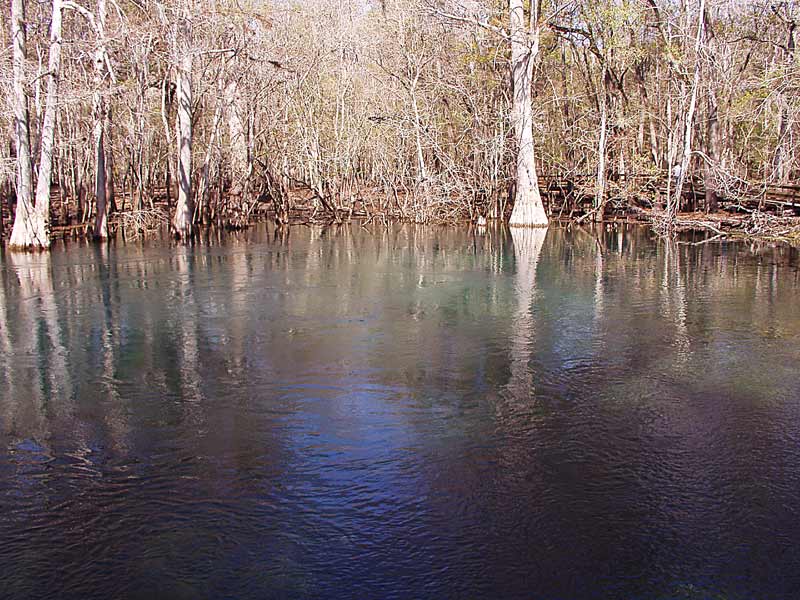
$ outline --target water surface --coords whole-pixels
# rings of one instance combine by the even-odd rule
[[[800,279],[797,251],[783,247],[666,244],[635,228],[497,232],[412,227],[315,229],[296,228],[280,233],[262,226],[244,234],[205,238],[191,248],[163,243],[58,246],[49,254],[3,256],[0,268],[0,598],[188,598],[643,598],[786,599],[800,596]]]

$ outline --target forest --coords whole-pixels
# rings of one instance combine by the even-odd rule
[[[291,222],[340,222],[354,218],[444,223],[504,220],[516,226],[542,226],[555,219],[601,220],[611,215],[645,214],[659,232],[672,232],[681,214],[738,213],[747,215],[751,227],[787,224],[800,208],[798,155],[800,96],[796,36],[800,7],[795,0],[314,0],[13,0],[2,8],[0,191],[0,234],[10,248],[47,249],[56,235],[85,235],[104,240],[120,229],[133,236],[168,224],[175,237],[189,240],[201,226],[240,228],[257,219]]]

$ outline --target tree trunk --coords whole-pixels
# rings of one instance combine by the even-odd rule
[[[177,113],[178,157],[178,197],[172,224],[177,237],[187,239],[191,238],[193,209],[192,202],[192,86],[192,59],[191,50],[188,38],[190,34],[190,24],[188,20],[188,14],[184,14],[178,33],[181,54],[177,70],[177,96],[178,102]]]
[[[604,66],[602,74],[601,102],[600,129],[598,143],[598,153],[596,179],[595,208],[600,214],[605,201],[606,189],[607,130],[607,110],[608,100],[605,80],[606,72]],[[597,218],[599,214],[595,214],[595,221]],[[599,215],[602,219],[602,214]]]
[[[685,118],[684,145],[680,171],[678,175],[673,202],[668,208],[668,218],[672,221],[681,207],[682,193],[690,163],[694,115],[696,110],[697,98],[700,75],[700,50],[702,37],[705,27],[704,23],[705,11],[705,0],[700,0],[699,5],[698,28],[695,46],[695,65],[693,82],[690,94],[689,106]]]
[[[16,149],[16,179],[17,195],[16,214],[9,243],[10,247],[22,248],[42,246],[44,241],[36,238],[37,229],[34,225],[35,214],[32,199],[32,168],[30,142],[30,130],[27,98],[24,87],[25,78],[24,65],[26,58],[26,50],[25,11],[24,0],[12,0],[11,9],[11,31],[13,47],[13,97],[14,130]]]
[[[168,149],[168,156],[175,152],[172,141],[172,134],[170,129],[169,122],[172,101],[170,95],[169,76],[169,72],[167,72],[162,83],[161,104],[161,117],[164,130],[164,134]],[[165,162],[165,175],[164,173],[166,202],[168,210],[171,208],[172,165],[172,161],[169,157]],[[136,208],[140,211],[143,205],[141,193]],[[143,119],[142,131],[144,136],[145,127]]]
[[[61,35],[63,9],[61,0],[53,0],[48,68],[47,88],[41,138],[41,151],[36,192],[35,220],[37,231],[36,236],[43,247],[49,247],[50,243],[49,235],[50,221],[50,193],[57,110],[59,76],[62,39]]]
[[[239,197],[243,196],[249,174],[249,159],[246,128],[242,118],[243,104],[238,83],[234,81],[229,83],[225,88],[226,115],[228,120],[231,173],[231,196]]]
[[[547,226],[548,221],[541,199],[536,172],[532,123],[533,112],[531,95],[534,60],[538,52],[539,42],[539,26],[536,2],[532,2],[530,28],[526,28],[524,14],[524,0],[509,0],[511,29],[512,73],[513,96],[512,101],[512,120],[514,125],[517,147],[515,203],[509,222],[510,226]]]
[[[719,196],[718,191],[719,187],[718,176],[720,143],[719,105],[715,88],[711,83],[715,78],[714,64],[717,64],[716,55],[716,45],[715,34],[711,24],[710,15],[706,15],[704,25],[705,29],[706,59],[707,66],[705,70],[706,78],[709,83],[706,93],[707,98],[706,105],[707,120],[706,125],[706,142],[705,149],[706,153],[703,171],[705,194],[705,209],[708,213],[717,211]]]
[[[778,137],[772,163],[772,175],[770,179],[775,182],[781,184],[788,183],[789,168],[790,160],[790,142],[789,127],[790,119],[789,115],[788,104],[785,98],[779,97],[778,101],[780,104],[778,123]]]
[[[105,115],[105,146],[106,150],[105,154],[106,160],[106,190],[107,212],[112,214],[117,211],[115,192],[114,167],[113,144],[113,133],[112,126],[113,122],[112,111],[112,107],[107,104]]]
[[[707,212],[716,212],[718,204],[718,187],[716,171],[718,160],[719,139],[720,131],[718,116],[718,106],[714,92],[710,92],[708,98],[707,146],[706,151],[707,155],[704,168],[704,180],[706,208]]]
[[[197,201],[197,207],[198,213],[196,221],[208,224],[209,209],[210,183],[210,165],[222,112],[222,104],[218,103],[214,114],[211,132],[206,147],[206,152],[201,171],[201,175],[198,188]]]
[[[412,81],[409,92],[411,98],[412,108],[414,116],[414,126],[417,161],[417,182],[424,183],[428,180],[428,175],[424,157],[422,142],[422,126],[417,99],[417,86],[420,73],[417,72]]]
[[[104,43],[106,14],[106,0],[98,0],[96,21],[98,42],[94,58],[94,80],[93,103],[95,166],[95,216],[94,237],[98,239],[106,239],[108,235],[107,217],[108,207],[107,172],[105,142],[105,128],[107,117],[107,106],[102,94],[102,89],[105,73],[105,47]]]
[[[107,239],[108,235],[107,219],[106,172],[105,150],[104,143],[103,121],[102,117],[95,121],[94,130],[95,152],[95,213],[94,236],[97,239]]]
[[[777,91],[780,106],[778,124],[778,138],[773,158],[772,180],[778,183],[785,184],[789,182],[789,177],[793,160],[792,142],[790,128],[790,122],[789,104],[783,91]],[[787,71],[791,72],[794,61],[794,56],[796,48],[795,39],[795,31],[798,25],[794,19],[790,18],[784,21],[787,27],[787,41],[784,53]]]

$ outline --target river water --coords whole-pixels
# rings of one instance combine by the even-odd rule
[[[281,232],[262,226],[242,234],[204,238],[191,248],[163,242],[59,245],[49,254],[3,256],[0,268],[0,597],[6,599],[301,598],[784,599],[800,597],[800,259],[795,249],[737,244],[669,245],[634,227],[510,232],[356,225],[329,229],[294,228]]]

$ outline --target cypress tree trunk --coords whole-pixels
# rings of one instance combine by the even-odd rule
[[[49,233],[50,225],[50,193],[55,137],[55,128],[57,113],[58,89],[60,74],[60,62],[62,39],[62,17],[63,11],[62,0],[53,0],[46,97],[41,139],[41,151],[36,191],[35,221],[36,237],[40,246],[44,248],[49,247],[50,243]]]
[[[192,231],[193,204],[192,193],[192,93],[192,56],[189,42],[190,30],[188,14],[184,14],[178,33],[178,40],[180,55],[177,71],[177,97],[178,103],[176,120],[178,155],[178,197],[172,224],[176,236],[182,239],[190,239]]]
[[[533,115],[531,94],[534,60],[538,52],[539,42],[539,29],[536,2],[532,2],[529,30],[525,24],[523,0],[509,0],[511,29],[512,71],[513,94],[512,99],[512,118],[517,146],[515,203],[509,222],[510,226],[547,226],[548,221],[541,199],[536,171],[532,122]]]
[[[106,6],[105,0],[98,0],[98,6],[96,23],[97,27],[98,46],[95,51],[94,62],[94,83],[93,106],[95,158],[95,199],[96,207],[95,216],[94,237],[98,239],[106,239],[108,235],[108,190],[105,139],[105,129],[107,118],[107,106],[102,94],[102,88],[105,72],[105,46],[103,41],[105,36]]]
[[[23,0],[12,0],[11,9],[11,30],[13,49],[13,92],[12,97],[14,121],[14,133],[16,148],[16,181],[17,195],[16,214],[8,247],[23,248],[39,246],[33,221],[35,214],[32,199],[32,169],[28,104],[24,86],[25,77],[24,66],[26,55],[25,7]]]

